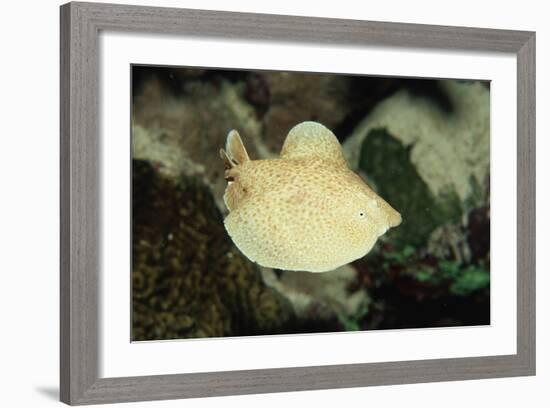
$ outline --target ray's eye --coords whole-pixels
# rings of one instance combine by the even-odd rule
[[[365,218],[366,216],[365,212],[361,211],[360,211],[358,215],[360,219],[361,218]]]

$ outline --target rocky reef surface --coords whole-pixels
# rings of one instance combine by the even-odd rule
[[[417,327],[489,324],[489,255],[490,232],[489,181],[489,84],[475,81],[441,81],[277,72],[258,72],[173,68],[134,67],[132,90],[133,207],[132,339],[140,340]],[[222,221],[226,211],[222,198],[226,183],[218,153],[230,128],[239,129],[252,158],[276,157],[289,128],[304,120],[316,120],[333,129],[343,145],[350,166],[403,215],[403,225],[389,232],[365,258],[325,274],[298,273],[260,268],[241,255],[226,234]]]
[[[221,215],[216,206],[211,191],[198,179],[182,175],[176,180],[171,180],[157,173],[152,165],[144,161],[134,160],[132,165],[133,215],[132,247],[133,259],[132,286],[132,340],[174,339],[179,338],[235,336],[255,334],[269,334],[283,332],[293,324],[293,311],[288,301],[278,293],[264,284],[259,269],[244,258],[234,246],[224,232]]]

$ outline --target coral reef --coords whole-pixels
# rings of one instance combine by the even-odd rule
[[[225,186],[223,174],[223,166],[219,165],[219,147],[224,146],[226,134],[238,123],[244,134],[251,136],[260,134],[260,125],[251,106],[246,103],[243,96],[244,88],[243,84],[235,85],[223,78],[216,78],[208,82],[192,77],[182,88],[181,93],[175,95],[169,92],[163,82],[158,79],[152,79],[143,85],[140,93],[134,97],[132,113],[133,158],[153,161],[165,175],[176,177],[181,173],[199,176],[212,187],[219,209],[223,210],[221,199]],[[251,153],[257,155],[258,144],[251,138],[250,148]]]
[[[488,324],[490,314],[489,295],[490,287],[489,84],[477,81],[447,81],[299,73],[168,67],[132,66],[133,231],[133,289],[132,338],[136,340],[418,327],[431,327]],[[227,213],[222,199],[225,186],[223,162],[217,156],[230,129],[239,129],[252,159],[275,158],[292,126],[305,120],[314,120],[326,124],[338,138],[350,165],[383,198],[404,216],[402,225],[385,233],[367,256],[323,275],[258,268],[242,255],[228,237],[221,220]]]
[[[481,83],[465,83],[454,81],[439,81],[437,97],[416,94],[410,90],[405,89],[381,102],[356,129],[344,146],[348,159],[374,187],[376,191],[394,205],[403,214],[403,223],[399,228],[389,232],[383,245],[378,247],[374,254],[355,263],[373,301],[372,314],[362,323],[369,328],[414,327],[404,313],[400,319],[396,308],[402,309],[407,302],[422,307],[442,305],[471,303],[484,312],[465,318],[446,308],[444,316],[434,316],[431,308],[432,326],[489,323],[488,291],[489,287],[489,91]],[[380,297],[385,298],[383,303],[375,301]],[[423,320],[431,313],[423,311],[424,315]],[[380,312],[375,319],[377,307]]]
[[[358,169],[363,143],[372,132],[383,130],[410,149],[410,160],[419,175],[435,196],[444,195],[450,188],[463,201],[475,193],[474,188],[475,183],[483,188],[487,184],[489,171],[490,119],[489,90],[481,82],[437,81],[438,98],[419,95],[406,89],[400,91],[383,101],[360,123],[346,142],[345,150],[351,167]]]
[[[275,291],[264,284],[259,271],[234,248],[224,232],[220,214],[216,207],[209,190],[198,179],[182,176],[177,183],[159,175],[151,165],[143,161],[133,160],[133,244],[132,298],[133,304],[132,323],[132,340],[147,340],[198,337],[253,335],[285,332],[293,322],[293,312],[287,301]]]
[[[359,279],[358,287],[364,287],[371,299],[368,315],[358,322],[360,329],[384,329],[473,325],[489,324],[490,315],[489,294],[490,285],[488,257],[477,263],[466,264],[452,259],[438,258],[412,246],[406,246],[400,251],[388,243],[370,257],[356,261],[353,265],[357,268]]]
[[[329,273],[321,274],[315,274],[304,272],[279,272],[279,276],[272,269],[262,268],[263,277],[267,285],[275,289],[280,293],[284,293],[293,306],[297,318],[304,321],[311,320],[338,321],[340,329],[357,330],[356,322],[361,319],[367,314],[370,301],[367,291],[360,286],[351,292],[350,286],[356,279],[356,271],[351,265],[345,265]]]
[[[412,162],[410,156],[410,148],[405,146],[398,140],[384,130],[371,130],[362,145],[359,169],[365,173],[368,179],[381,196],[386,198],[397,209],[402,213],[403,222],[400,228],[390,232],[399,246],[407,244],[414,245],[423,245],[430,234],[438,225],[448,222],[456,222],[461,215],[460,199],[452,189],[440,198],[433,193],[418,172],[417,168]]]

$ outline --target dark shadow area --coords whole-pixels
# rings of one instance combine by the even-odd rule
[[[55,386],[41,386],[34,389],[40,394],[51,400],[59,401],[59,388]]]
[[[413,95],[425,98],[430,100],[444,112],[448,114],[453,113],[453,106],[449,96],[441,86],[439,81],[419,79],[414,80],[406,80],[403,82],[405,86],[409,91]]]

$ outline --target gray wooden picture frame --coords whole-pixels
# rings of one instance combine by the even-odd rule
[[[61,85],[60,89],[61,173],[61,222],[60,389],[61,401],[70,404],[86,404],[322,389],[531,375],[535,375],[535,33],[531,32],[287,16],[89,3],[69,3],[61,7]],[[98,131],[99,91],[98,37],[101,30],[181,35],[360,46],[371,45],[514,53],[517,57],[517,353],[513,355],[288,368],[117,378],[100,378],[98,342],[99,316],[99,249],[101,236],[99,226],[99,167],[101,162]]]

